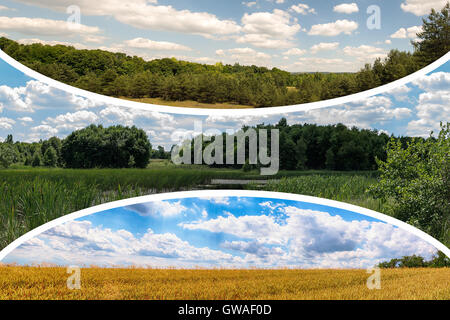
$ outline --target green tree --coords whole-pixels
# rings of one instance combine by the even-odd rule
[[[427,18],[423,19],[423,31],[417,34],[418,40],[412,42],[416,51],[415,53],[419,60],[422,66],[430,64],[450,51],[450,3],[448,3],[440,12],[432,9],[431,13]]]
[[[9,143],[0,143],[0,166],[7,168],[12,164],[16,162],[17,160],[18,155],[13,145]]]
[[[45,152],[43,158],[43,162],[44,166],[51,167],[56,167],[58,162],[58,156],[56,151],[51,145]]]
[[[387,161],[378,160],[379,169],[381,174],[379,181],[370,191],[375,197],[385,199],[393,199],[390,209],[392,214],[397,218],[423,230],[433,236],[448,244],[449,240],[450,200],[450,185],[448,181],[448,172],[450,157],[450,123],[442,125],[442,129],[437,139],[431,137],[427,140],[415,138],[404,149],[400,140],[391,139],[387,148]]]
[[[35,152],[35,155],[34,153],[32,161],[31,165],[34,167],[37,167],[41,166],[41,157],[39,153],[40,152]]]

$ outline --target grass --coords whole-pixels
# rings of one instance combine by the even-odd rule
[[[235,104],[231,103],[213,103],[215,104],[207,103],[203,103],[195,101],[190,100],[180,101],[170,101],[164,100],[160,98],[134,98],[120,97],[121,99],[143,103],[159,105],[168,106],[189,108],[222,109],[242,109],[255,108],[252,106]]]
[[[371,299],[402,300],[407,299],[435,299],[446,300],[450,299],[450,269],[381,269],[381,290],[369,290],[366,285],[369,274],[364,270],[200,270],[150,269],[112,269],[86,268],[81,270],[81,290],[68,290],[66,284],[68,276],[65,268],[25,267],[5,266],[0,268],[0,300],[11,299],[70,300],[124,299],[139,300],[291,300],[315,299],[313,300],[346,299],[358,300]]]
[[[375,175],[368,174],[334,175],[320,175],[314,172],[312,175],[308,175],[293,177],[285,177],[278,181],[271,181],[262,189],[270,191],[299,194],[313,196],[349,203],[387,214],[389,214],[389,203],[379,199],[375,199],[367,193],[368,188],[372,185],[376,183],[377,179]]]
[[[215,169],[199,166],[191,166],[177,167],[165,161],[152,161],[148,169],[94,169],[86,170],[34,168],[20,166],[0,171],[0,250],[19,237],[29,231],[61,216],[96,205],[123,199],[157,193],[199,189],[209,185],[211,179],[247,179],[251,180],[264,179],[257,171],[244,174],[241,170],[225,169]],[[364,189],[376,180],[371,172],[355,173],[326,172],[308,171],[282,171],[269,179],[283,179],[279,182],[271,182],[264,188],[275,191],[300,193],[355,203],[375,210],[383,209],[382,204],[364,194]],[[248,186],[245,188],[256,188],[256,186]]]

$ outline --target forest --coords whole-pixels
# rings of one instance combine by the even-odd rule
[[[378,58],[371,64],[367,64],[358,73],[293,73],[275,68],[269,69],[265,67],[221,64],[208,65],[167,58],[147,61],[139,57],[99,50],[79,50],[69,46],[57,45],[53,46],[38,44],[23,45],[4,37],[0,38],[0,49],[18,61],[42,74],[70,85],[104,95],[127,98],[158,98],[168,101],[195,101],[205,103],[226,103],[260,107],[267,107],[297,104],[317,101],[339,97],[371,89],[404,77],[420,69],[436,60],[450,51],[450,5],[448,4],[440,11],[432,11],[430,15],[423,20],[423,31],[417,35],[418,39],[413,42],[414,52],[391,50],[385,59]]]
[[[14,163],[37,167],[40,166],[70,168],[145,168],[151,159],[170,159],[170,153],[160,146],[154,151],[144,130],[133,127],[114,126],[106,128],[100,125],[91,125],[84,129],[75,131],[62,140],[57,137],[53,137],[47,140],[33,143],[15,142],[10,134],[4,142],[0,144],[0,166],[7,167]],[[320,170],[324,169],[342,171],[369,170],[376,170],[378,166],[375,159],[386,160],[386,146],[390,139],[388,135],[372,130],[354,128],[347,128],[344,124],[321,126],[313,124],[300,124],[288,125],[284,117],[275,125],[258,125],[253,128],[257,131],[261,129],[278,129],[280,133],[280,170]],[[238,169],[251,170],[260,166],[247,164],[241,165],[213,165],[213,167],[226,167]],[[396,138],[405,145],[412,138],[406,137]],[[203,149],[215,141],[213,136],[210,142],[203,141]],[[243,127],[245,133],[250,127]],[[248,142],[246,145],[248,158]]]

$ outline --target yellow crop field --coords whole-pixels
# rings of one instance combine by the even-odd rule
[[[115,269],[87,268],[81,269],[81,290],[69,290],[67,286],[68,275],[65,268],[28,267],[0,266],[0,299],[93,299],[200,300],[254,300],[267,299],[271,300],[336,299],[435,299],[450,300],[450,269],[381,269],[381,290],[369,290],[366,285],[369,275],[363,270],[214,270],[142,269]]]

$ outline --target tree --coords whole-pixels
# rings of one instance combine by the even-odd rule
[[[445,243],[449,243],[450,203],[450,185],[448,181],[448,171],[450,159],[450,123],[442,125],[442,129],[437,139],[432,137],[426,140],[417,138],[408,143],[404,149],[400,140],[391,139],[387,148],[387,161],[378,160],[379,170],[381,174],[378,183],[369,190],[377,198],[394,200],[390,207],[391,213],[397,218],[421,229]]]
[[[418,40],[416,41],[411,41],[416,51],[415,54],[419,59],[422,66],[428,65],[443,56],[450,51],[450,3],[447,3],[445,7],[440,12],[432,9],[431,13],[427,18],[423,19],[423,31],[417,34]]]
[[[43,158],[43,162],[44,166],[51,167],[56,167],[58,162],[58,158],[56,150],[51,146],[45,151]]]
[[[35,153],[33,157],[31,165],[34,167],[42,166],[41,165],[41,158],[39,152],[35,152]]]
[[[0,143],[0,166],[7,168],[12,164],[17,161],[18,154],[17,153],[13,145],[9,143]]]

